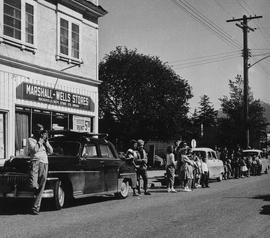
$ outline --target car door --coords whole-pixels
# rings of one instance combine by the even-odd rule
[[[223,162],[217,158],[216,152],[212,151],[211,152],[214,163],[215,173],[216,178],[220,177],[223,172],[224,174],[224,169]]]
[[[104,159],[99,156],[97,144],[93,143],[87,143],[86,145],[85,143],[82,153],[81,162],[84,174],[85,174],[85,181],[84,194],[89,194],[93,193],[104,192]]]
[[[122,161],[116,155],[110,146],[111,145],[106,143],[102,143],[99,145],[100,147],[101,156],[104,160],[104,171],[105,187],[105,191],[117,191],[118,183],[119,169],[122,163]]]

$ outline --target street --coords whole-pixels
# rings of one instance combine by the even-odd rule
[[[107,237],[211,237],[270,237],[270,175],[264,175],[255,177],[210,183],[210,188],[196,190],[189,192],[167,193],[165,188],[151,188],[152,196],[129,197],[125,200],[117,200],[110,196],[105,197],[82,199],[78,201],[71,207],[65,208],[59,211],[51,211],[45,203],[39,216],[28,215],[27,201],[15,202],[9,202],[5,207],[1,206],[0,214],[1,224],[0,222],[1,237]]]

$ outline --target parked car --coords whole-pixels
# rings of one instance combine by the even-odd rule
[[[270,162],[265,153],[262,152],[264,151],[257,149],[250,149],[246,150],[243,150],[243,152],[242,154],[244,158],[251,157],[253,157],[254,156],[259,158],[261,162],[262,168],[261,167],[261,172],[267,174],[270,168]]]
[[[202,158],[206,158],[207,166],[208,164],[209,174],[209,178],[212,179],[216,179],[220,182],[223,178],[224,170],[224,166],[223,161],[217,158],[217,155],[215,151],[210,148],[203,147],[193,148],[191,150],[192,154],[196,154],[196,155],[201,157]]]
[[[132,166],[126,163],[125,160],[119,158],[114,146],[101,135],[95,135],[87,133],[82,133],[67,131],[59,131],[53,133],[49,140],[55,152],[48,156],[49,164],[48,176],[45,189],[43,194],[43,198],[49,198],[53,203],[55,209],[61,209],[65,203],[74,199],[103,194],[114,193],[121,198],[126,198],[129,193],[129,186],[136,182],[136,175]],[[28,189],[28,180],[29,176],[28,170],[30,162],[30,157],[16,157],[10,161],[5,162],[4,169],[0,174],[0,197],[27,198],[31,198],[34,194]]]

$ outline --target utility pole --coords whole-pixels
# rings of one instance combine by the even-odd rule
[[[240,21],[240,24],[236,23],[236,26],[242,29],[243,31],[243,69],[244,89],[244,97],[243,101],[244,105],[244,118],[245,138],[245,147],[248,148],[249,146],[249,128],[248,111],[249,113],[248,106],[248,102],[249,94],[248,90],[249,86],[248,77],[248,71],[249,65],[248,61],[250,54],[248,47],[248,33],[249,31],[253,31],[257,28],[252,28],[248,26],[248,20],[256,19],[258,18],[262,18],[262,16],[253,16],[248,17],[244,14],[242,18],[228,20],[225,22],[233,22]]]

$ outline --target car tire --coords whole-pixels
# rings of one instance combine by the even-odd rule
[[[117,194],[120,199],[124,199],[128,197],[129,193],[129,182],[127,180],[123,180],[120,187],[120,191],[117,193],[119,194]]]
[[[53,191],[54,189],[53,205],[55,210],[59,210],[63,208],[65,201],[65,192],[63,188],[60,180],[57,180],[55,184],[54,183]]]

